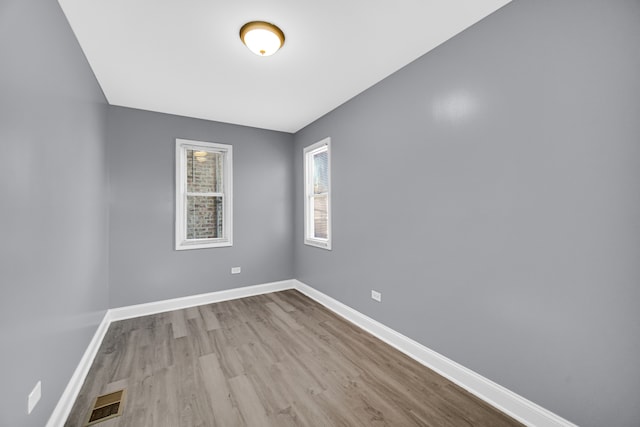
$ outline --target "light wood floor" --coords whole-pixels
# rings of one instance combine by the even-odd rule
[[[97,427],[132,426],[184,427],[199,426],[514,426],[521,425],[460,388],[294,290],[290,290],[116,322],[111,325],[65,426],[76,427],[84,425],[94,398],[98,395],[123,388],[127,389],[123,416],[99,423]]]

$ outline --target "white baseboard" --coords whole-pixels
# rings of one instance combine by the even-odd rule
[[[56,406],[45,427],[59,427],[63,426],[67,418],[78,395],[110,324],[111,323],[110,310],[107,310],[94,335],[90,342]]]
[[[113,321],[121,320],[191,307],[218,302],[236,299],[294,288],[297,283],[293,280],[283,280],[285,281],[274,282],[231,289],[167,300],[116,308],[109,310]]]
[[[451,360],[334,299],[297,280],[281,281],[149,303],[111,309],[107,311],[45,427],[62,427],[70,412],[111,322],[168,311],[290,289],[296,289],[351,322],[465,389],[500,410],[526,425],[540,427],[577,427],[572,423]]]
[[[173,299],[123,307],[107,310],[79,364],[73,374],[45,427],[62,427],[68,417],[111,322],[196,306],[241,298],[294,288],[297,283],[293,280],[284,280],[286,281],[275,282],[232,289]]]
[[[369,317],[295,279],[297,290],[321,304],[352,323],[358,326],[417,361],[524,424],[529,426],[544,427],[578,427],[572,423],[513,392],[457,363]]]

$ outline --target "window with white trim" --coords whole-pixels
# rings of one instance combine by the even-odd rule
[[[176,139],[176,204],[175,249],[180,250],[232,246],[232,146],[230,145],[181,139]]]
[[[330,138],[326,138],[304,149],[305,204],[304,209],[304,244],[331,250],[331,179]]]

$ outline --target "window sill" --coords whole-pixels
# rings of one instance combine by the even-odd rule
[[[231,247],[233,242],[226,240],[224,241],[204,241],[194,242],[184,241],[180,243],[175,245],[175,250],[182,250],[201,249],[223,247]]]
[[[328,241],[324,241],[308,239],[305,239],[304,242],[305,245],[312,246],[330,251],[331,249],[331,243]]]

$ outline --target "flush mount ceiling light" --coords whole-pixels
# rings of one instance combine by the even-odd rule
[[[244,24],[240,30],[240,37],[243,43],[254,53],[259,56],[270,56],[277,52],[284,44],[285,38],[284,34],[280,28],[270,23],[262,21],[254,21]]]

